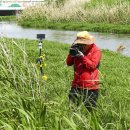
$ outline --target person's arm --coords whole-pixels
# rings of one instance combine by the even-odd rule
[[[66,60],[66,64],[69,66],[73,65],[74,63],[74,57],[70,56],[70,55],[69,53]]]
[[[87,68],[91,69],[95,69],[98,65],[100,61],[101,57],[101,53],[100,50],[97,50],[97,51],[93,53],[92,57],[89,59],[88,57],[84,56],[82,58],[83,62],[82,62],[85,66]]]

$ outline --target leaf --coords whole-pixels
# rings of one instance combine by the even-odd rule
[[[15,130],[11,127],[12,126],[0,120],[0,122],[4,125],[3,128],[5,128],[7,130]],[[1,126],[0,128],[1,130]]]
[[[71,121],[65,117],[62,118],[70,125],[73,130],[77,130],[76,125],[73,121],[71,117]]]

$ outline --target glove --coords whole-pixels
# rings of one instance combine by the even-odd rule
[[[85,55],[80,51],[79,50],[77,55],[76,53],[76,57],[83,57]]]

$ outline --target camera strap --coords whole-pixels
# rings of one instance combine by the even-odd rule
[[[98,69],[99,69],[100,65],[100,61],[96,67]]]

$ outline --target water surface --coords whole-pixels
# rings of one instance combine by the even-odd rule
[[[11,38],[23,38],[32,39],[36,39],[36,35],[40,33],[45,34],[46,34],[46,40],[52,41],[56,41],[67,44],[72,44],[75,39],[77,32],[80,32],[78,31],[70,31],[60,30],[42,29],[36,29],[24,28],[20,26],[13,22],[0,22],[0,34],[1,38],[3,36]],[[130,56],[130,35],[126,34],[116,34],[104,33],[90,32],[96,39],[96,44],[102,49],[108,49],[114,51],[116,51],[117,47],[121,44],[125,46],[126,46],[126,48],[123,53],[125,55]]]

